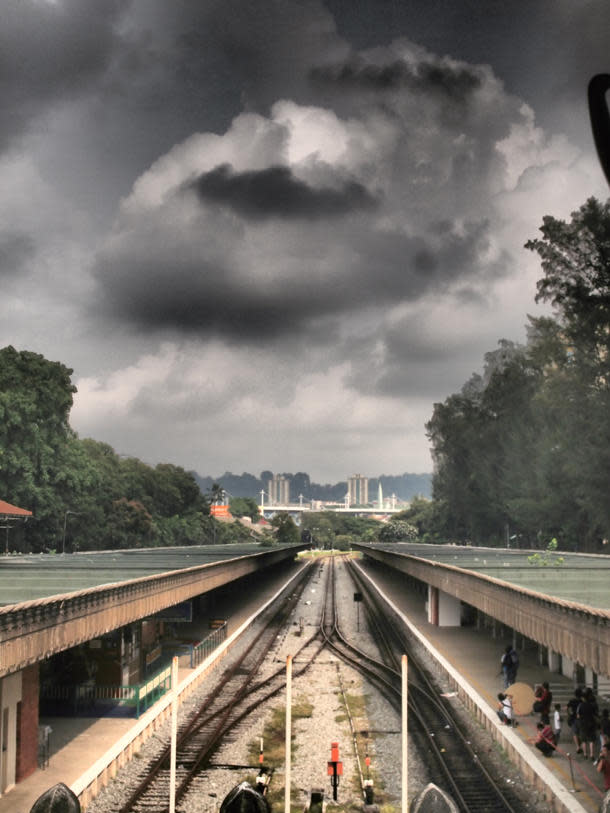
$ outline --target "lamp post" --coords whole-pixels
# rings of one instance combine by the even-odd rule
[[[71,511],[73,510],[67,510],[64,515],[63,533],[62,544],[62,554],[66,553],[65,552],[66,530],[67,524],[67,517],[69,514],[80,515],[81,512]]]
[[[0,526],[0,529],[6,529],[6,539],[5,550],[5,554],[8,555],[9,549],[9,530],[10,526],[7,519],[7,524],[2,526]]]

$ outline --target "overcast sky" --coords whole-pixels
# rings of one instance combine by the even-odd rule
[[[432,471],[425,426],[435,404],[459,389],[501,339],[523,341],[527,314],[540,313],[534,302],[539,263],[522,245],[535,235],[545,213],[566,218],[592,194],[605,200],[609,192],[594,153],[586,105],[586,84],[594,73],[609,72],[609,0],[133,0],[3,0],[0,33],[0,345],[33,351],[71,367],[78,390],[70,421],[81,437],[92,437],[152,464],[169,461],[212,477],[224,472],[307,471],[316,482],[335,482],[355,473],[371,475]]]

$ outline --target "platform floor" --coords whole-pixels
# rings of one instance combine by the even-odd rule
[[[49,725],[52,729],[49,738],[49,762],[46,768],[40,769],[0,797],[0,813],[29,813],[34,803],[46,790],[59,782],[71,786],[135,724],[136,720],[117,717],[86,718],[50,717],[40,719],[40,725]],[[227,636],[232,635],[239,626],[259,609],[302,565],[296,562],[277,574],[267,577],[258,584],[254,580],[248,583],[248,592],[243,590],[227,591],[221,602],[215,603],[214,616],[227,618]],[[191,673],[190,668],[179,668],[179,682]]]
[[[51,726],[49,766],[39,770],[0,798],[0,813],[28,813],[36,799],[47,789],[58,782],[71,785],[134,724],[133,720],[116,718],[84,719],[51,718],[40,721]],[[495,710],[497,693],[502,690],[499,662],[506,640],[492,638],[489,632],[479,631],[472,627],[446,628],[435,627],[427,622],[422,596],[405,591],[401,574],[375,568],[368,571],[426,638],[464,677]],[[545,759],[531,746],[532,760],[541,760],[569,790],[587,813],[597,813],[603,794],[603,779],[590,762],[575,754],[575,749],[568,732],[563,731],[558,752],[552,759]],[[532,685],[549,680],[556,702],[562,703],[562,712],[573,688],[571,680],[538,666],[536,653],[532,651],[521,654],[518,680]],[[260,590],[247,596],[233,595],[230,600],[235,603],[226,609],[230,634],[251,614],[287,579],[286,575],[266,582]],[[520,725],[514,731],[525,740],[535,735],[536,716],[519,718]],[[185,668],[180,674],[181,679],[191,671]],[[573,778],[570,772],[570,760],[572,764]]]
[[[366,568],[369,574],[431,644],[495,710],[497,706],[497,694],[504,689],[500,670],[500,660],[506,644],[511,642],[503,637],[493,638],[489,630],[478,630],[472,626],[458,627],[439,627],[428,623],[422,596],[404,590],[404,580],[399,572],[375,567]],[[604,794],[603,776],[596,771],[591,761],[577,754],[571,733],[567,727],[565,707],[573,692],[572,680],[539,665],[537,650],[533,648],[520,653],[520,663],[517,680],[532,685],[548,681],[553,694],[553,703],[560,702],[563,720],[562,731],[557,752],[549,759],[542,756],[534,747],[530,745],[532,759],[541,761],[571,793],[587,813],[597,813]],[[539,714],[516,718],[520,724],[513,731],[525,741],[535,736]],[[600,752],[596,746],[596,755]]]

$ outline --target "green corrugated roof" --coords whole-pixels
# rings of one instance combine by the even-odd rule
[[[59,554],[0,555],[0,606],[71,592],[112,583],[121,582],[156,574],[263,552],[266,550],[255,544],[206,546]]]
[[[561,551],[549,557],[549,564],[545,566],[530,563],[529,559],[535,552],[543,556],[544,552],[447,545],[427,545],[415,543],[396,543],[373,546],[398,553],[403,553],[477,572],[532,590],[557,598],[578,603],[599,609],[610,609],[610,556],[572,553]],[[561,556],[563,563],[557,562]]]

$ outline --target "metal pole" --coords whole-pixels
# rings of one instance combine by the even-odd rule
[[[70,512],[66,511],[64,515],[63,537],[62,540],[62,554],[65,553],[65,545],[66,533],[67,517]]]
[[[62,542],[62,554],[65,553],[66,530],[67,526],[67,517],[69,514],[76,515],[81,515],[82,512],[73,511],[71,510],[67,510],[64,515],[63,537]]]
[[[402,657],[402,798],[402,813],[408,813],[408,735],[407,731],[408,721],[408,659],[406,653]]]
[[[169,813],[175,813],[176,764],[177,736],[178,696],[177,690],[178,680],[178,657],[174,656],[172,660],[171,677],[172,704],[171,705],[171,742],[170,765],[169,811]]]
[[[292,684],[292,656],[288,654],[286,662],[286,705],[285,746],[285,803],[284,807],[285,813],[290,813],[291,779],[291,706]]]

